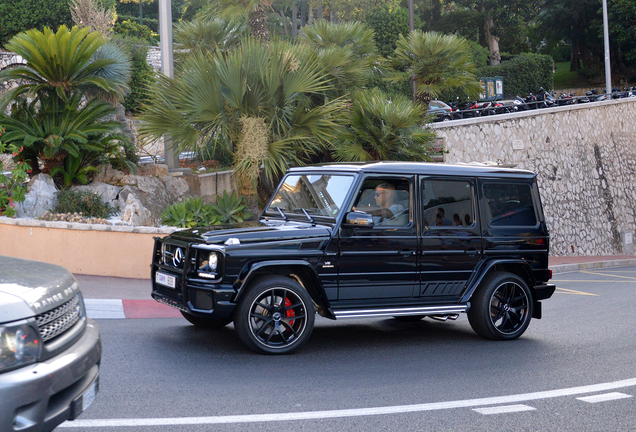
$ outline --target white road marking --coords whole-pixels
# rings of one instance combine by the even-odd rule
[[[514,405],[500,406],[493,407],[479,408],[472,409],[480,414],[487,415],[491,415],[498,414],[519,412],[536,410],[536,408],[527,405],[519,404]]]
[[[125,319],[125,316],[123,307],[123,303],[121,299],[84,299],[88,317],[95,319]]]
[[[282,413],[215,416],[199,417],[98,419],[77,420],[60,424],[59,428],[128,427],[222,424],[271,422],[366,416],[377,415],[386,415],[474,407],[503,404],[508,404],[600,392],[636,386],[636,378],[612,382],[524,394],[473,399],[408,405],[351,409]]]
[[[577,400],[584,401],[590,403],[595,403],[616,400],[628,398],[632,398],[634,396],[618,392],[613,392],[609,393],[591,396],[577,398]]]

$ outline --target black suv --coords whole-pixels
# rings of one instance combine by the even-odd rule
[[[427,316],[440,319],[454,318],[465,311],[473,330],[483,337],[496,340],[512,340],[522,335],[533,318],[541,318],[541,300],[551,297],[556,287],[546,282],[552,277],[548,265],[549,236],[541,205],[535,174],[527,171],[488,167],[419,163],[383,162],[358,164],[331,164],[290,169],[258,220],[233,226],[216,226],[178,231],[164,238],[156,238],[152,263],[153,299],[177,308],[195,327],[216,328],[233,322],[240,339],[255,351],[272,354],[287,353],[299,348],[311,335],[316,312],[329,319],[391,317],[403,320],[418,320]]]

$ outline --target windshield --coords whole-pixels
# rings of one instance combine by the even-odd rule
[[[303,209],[311,215],[334,217],[338,214],[343,205],[347,194],[354,180],[354,176],[338,175],[314,174],[316,175],[290,175],[285,178],[276,195],[265,212],[276,216],[280,214],[277,207],[286,214],[299,214],[304,215]]]

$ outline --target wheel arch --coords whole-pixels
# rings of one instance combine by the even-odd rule
[[[235,285],[236,292],[235,301],[238,304],[245,293],[248,286],[260,276],[275,275],[289,277],[297,281],[310,295],[314,303],[319,314],[328,318],[335,319],[332,315],[329,308],[329,303],[323,287],[316,273],[311,264],[303,260],[277,260],[255,263],[242,271],[240,275],[245,275],[238,279]]]
[[[476,277],[469,282],[469,286],[462,298],[461,303],[469,302],[474,293],[487,276],[495,272],[505,272],[517,275],[526,282],[533,296],[533,301],[536,302],[536,294],[534,290],[534,286],[536,282],[532,269],[528,263],[522,259],[494,259],[488,261],[483,264],[478,272]]]

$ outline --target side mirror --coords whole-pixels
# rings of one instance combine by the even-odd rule
[[[373,216],[368,213],[357,211],[352,211],[346,214],[345,219],[343,223],[343,227],[349,228],[362,227],[372,228],[374,225]]]

